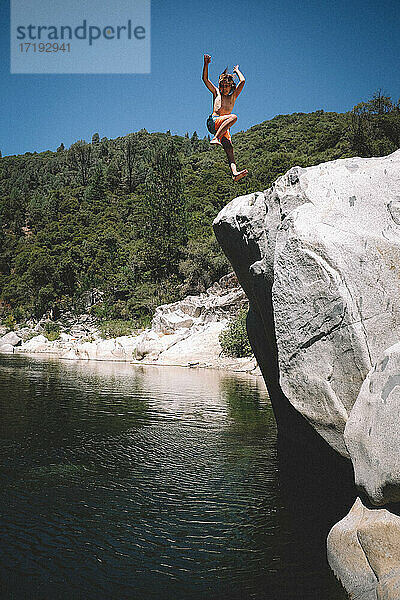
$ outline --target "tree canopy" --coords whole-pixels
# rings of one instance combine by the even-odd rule
[[[267,188],[279,176],[295,165],[306,167],[330,160],[355,156],[376,156],[389,154],[400,147],[400,106],[379,90],[371,99],[357,104],[349,113],[317,112],[280,115],[232,136],[239,167],[247,167],[250,175],[238,183],[231,182],[223,149],[210,146],[207,136],[201,139],[197,133],[174,136],[169,133],[149,133],[144,129],[113,140],[93,134],[91,143],[79,139],[66,150],[62,142],[55,152],[48,151],[0,158],[0,317],[5,318],[12,313],[19,320],[40,316],[50,310],[56,315],[67,310],[82,311],[89,293],[99,291],[101,299],[92,309],[99,318],[146,320],[158,304],[175,300],[184,294],[200,292],[231,269],[213,237],[211,224],[219,210],[236,196]]]

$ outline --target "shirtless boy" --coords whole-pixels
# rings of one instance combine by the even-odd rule
[[[215,86],[208,78],[208,66],[211,61],[211,57],[205,53],[202,80],[213,95],[213,113],[208,117],[207,124],[207,128],[214,136],[211,141],[210,144],[222,145],[226,153],[231,171],[233,180],[238,181],[248,174],[247,168],[241,171],[237,171],[229,129],[237,120],[237,116],[232,111],[236,100],[243,88],[245,79],[237,64],[232,70],[238,76],[239,80],[237,88],[232,75],[227,73],[227,68],[220,76],[218,90]]]

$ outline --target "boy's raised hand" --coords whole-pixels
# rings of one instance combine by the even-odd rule
[[[218,90],[210,80],[209,81],[208,74],[208,66],[211,61],[211,56],[207,54],[204,54],[204,61],[202,78],[204,83],[209,90],[210,90],[213,95],[215,99],[218,93]]]
[[[236,73],[239,69],[239,65],[237,65],[233,67],[233,72]]]

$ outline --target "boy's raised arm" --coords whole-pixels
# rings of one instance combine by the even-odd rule
[[[211,56],[210,56],[206,54],[204,56],[204,63],[203,68],[202,79],[206,86],[212,93],[215,97],[217,95],[218,91],[214,84],[209,80],[208,75],[208,66],[211,61]]]
[[[239,82],[236,88],[235,93],[236,98],[241,92],[244,86],[245,81],[245,77],[244,76],[239,69],[239,65],[237,65],[233,68],[233,72],[236,73],[239,78]]]

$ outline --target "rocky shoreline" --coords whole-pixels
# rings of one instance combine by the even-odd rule
[[[218,337],[231,318],[237,314],[238,310],[247,304],[247,299],[234,274],[230,273],[215,283],[205,293],[195,296],[189,296],[180,301],[158,307],[155,312],[150,328],[136,332],[135,334],[106,339],[102,338],[96,320],[87,313],[76,317],[68,316],[59,323],[54,323],[60,327],[59,337],[51,342],[45,334],[45,326],[49,319],[43,319],[37,322],[30,322],[7,333],[4,328],[0,340],[0,354],[32,354],[71,360],[128,361],[133,364],[176,366],[220,369],[260,374],[255,358],[234,358],[223,355]]]

